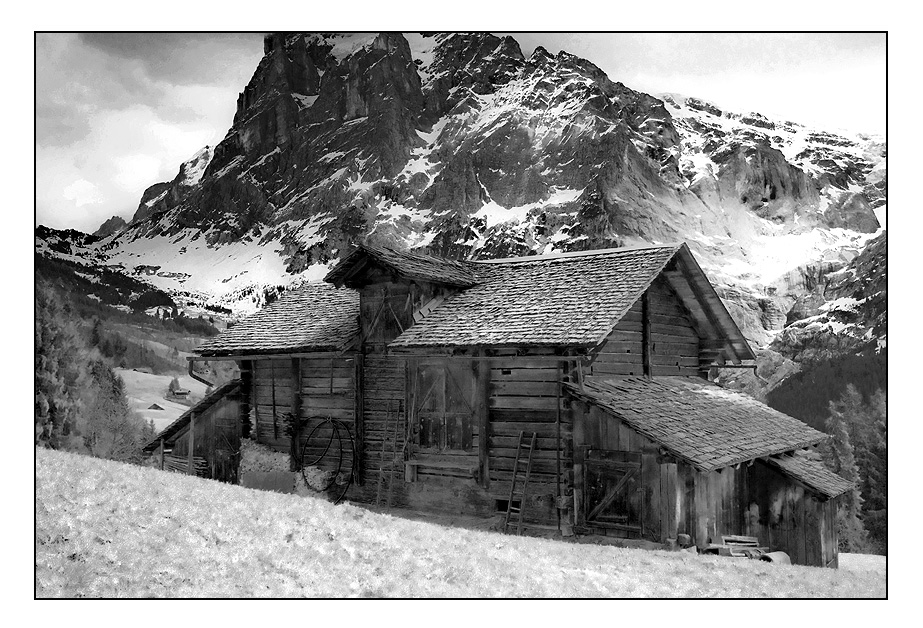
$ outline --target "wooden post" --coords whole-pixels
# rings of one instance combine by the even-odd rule
[[[354,414],[355,448],[355,456],[354,467],[356,484],[361,487],[364,482],[364,455],[365,441],[364,418],[363,414],[364,410],[364,354],[360,345],[355,357],[354,385],[355,407]]]
[[[239,364],[241,380],[240,399],[239,406],[240,414],[238,418],[239,427],[238,430],[238,439],[244,435],[251,436],[251,428],[250,413],[251,407],[255,407],[253,396],[254,392],[253,382],[252,361],[246,360],[242,360]]]
[[[573,445],[572,449],[573,463],[573,471],[574,505],[573,524],[578,527],[584,524],[583,500],[584,486],[584,468],[586,445],[585,427],[587,408],[585,404],[581,404],[575,409],[572,405],[572,413]]]
[[[642,299],[642,357],[643,373],[645,377],[652,378],[652,360],[651,356],[652,352],[650,313],[650,288],[644,292]]]
[[[690,472],[694,478],[694,489],[695,511],[694,531],[695,543],[700,549],[706,547],[708,543],[708,520],[711,513],[712,504],[709,503],[708,476],[706,473],[690,468]]]
[[[273,426],[273,439],[278,440],[277,406],[276,393],[276,386],[274,360],[269,360],[270,371],[271,389],[272,412]]]
[[[476,408],[478,424],[479,479],[481,487],[485,489],[489,487],[489,412],[490,362],[482,360],[475,363],[477,372],[476,377]],[[483,351],[479,351],[479,356],[483,356]]]
[[[195,412],[190,412],[189,435],[189,439],[187,459],[187,474],[195,475],[194,462],[195,429]]]
[[[299,441],[301,429],[301,358],[291,358],[291,374],[292,382],[290,407],[292,415],[290,453],[290,470],[295,471],[300,468],[299,459]]]
[[[160,470],[164,470],[164,460],[165,446],[164,439],[162,438],[160,439],[159,454],[159,466]]]
[[[561,410],[562,398],[563,376],[563,362],[558,362],[556,392],[557,390],[556,417],[556,484],[555,507],[558,533],[561,533],[561,516],[560,501],[562,497],[561,482]]]

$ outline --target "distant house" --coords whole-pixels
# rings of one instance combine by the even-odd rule
[[[149,410],[153,410],[162,411],[165,409],[156,403],[153,403],[152,405],[148,407]]]
[[[188,398],[190,391],[187,389],[181,388],[177,388],[172,391],[172,395],[177,398],[184,399]]]
[[[238,388],[228,389],[240,420],[223,425],[253,426],[251,437],[291,456],[295,469],[309,458],[327,470],[350,469],[346,499],[373,504],[386,492],[390,504],[419,511],[492,517],[519,506],[527,528],[662,542],[686,534],[701,548],[732,535],[756,536],[761,545],[788,553],[795,564],[837,566],[836,513],[838,498],[851,485],[823,467],[810,450],[827,436],[744,395],[730,392],[708,381],[710,368],[752,366],[756,356],[685,244],[480,261],[457,261],[363,245],[348,255],[324,278],[331,285],[315,284],[294,291],[198,347],[202,360],[236,360],[242,373]],[[536,442],[525,499],[510,494],[521,436]],[[333,421],[355,445],[344,454],[328,455]],[[520,483],[527,465],[520,459]]]

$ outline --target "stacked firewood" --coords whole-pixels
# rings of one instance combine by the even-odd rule
[[[164,454],[164,469],[175,472],[188,474],[188,458],[185,456],[178,456],[170,454]],[[208,464],[205,458],[197,457],[193,457],[193,467],[196,475],[200,477],[208,477]]]

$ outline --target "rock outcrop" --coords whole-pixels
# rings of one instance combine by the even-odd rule
[[[808,354],[793,326],[800,320],[819,315],[839,290],[834,284],[879,228],[876,216],[887,204],[886,148],[881,138],[859,135],[849,137],[752,112],[734,113],[698,98],[641,93],[613,80],[591,62],[562,51],[555,55],[540,47],[526,56],[514,38],[484,34],[279,34],[266,36],[263,57],[238,99],[233,124],[217,147],[205,149],[181,166],[175,178],[147,189],[130,224],[103,238],[97,248],[131,274],[141,266],[158,266],[154,281],[180,298],[211,300],[229,308],[262,286],[316,279],[354,242],[368,239],[399,248],[417,248],[452,257],[485,258],[682,240],[688,242],[748,338],[792,358]],[[873,265],[855,272],[881,272]]]

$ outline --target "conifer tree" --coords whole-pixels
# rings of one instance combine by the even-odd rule
[[[830,415],[825,424],[826,431],[833,437],[824,449],[825,462],[830,469],[853,484],[853,488],[843,496],[843,505],[838,514],[837,521],[841,550],[855,552],[864,551],[868,538],[860,516],[863,499],[860,490],[861,482],[859,468],[850,436],[850,427],[855,421],[860,420],[864,410],[861,396],[853,385],[849,385],[839,400],[830,402],[829,407]]]
[[[73,426],[79,403],[78,389],[81,378],[81,341],[74,325],[68,320],[66,311],[58,302],[58,297],[49,285],[36,285],[35,294],[35,444],[56,448],[62,447]]]

